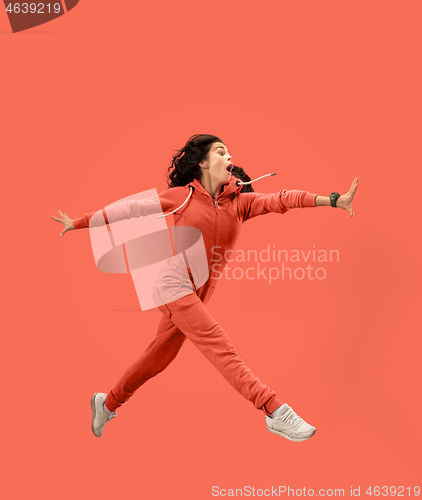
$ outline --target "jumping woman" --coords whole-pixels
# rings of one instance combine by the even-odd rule
[[[149,199],[124,201],[108,207],[106,217],[102,219],[102,225],[159,212],[174,215],[175,226],[186,226],[196,228],[201,232],[205,247],[208,266],[208,280],[196,290],[191,268],[181,266],[178,272],[171,276],[161,273],[157,296],[163,301],[158,307],[163,314],[156,336],[140,358],[128,368],[109,393],[94,393],[91,399],[92,417],[91,428],[96,437],[102,436],[106,423],[116,417],[118,408],[130,398],[141,385],[165,369],[176,356],[187,337],[194,344],[240,394],[253,403],[256,408],[264,412],[268,430],[292,441],[303,441],[309,439],[317,430],[303,420],[289,405],[278,398],[275,392],[261,382],[250,370],[236,352],[228,335],[212,316],[206,306],[227,263],[225,257],[234,247],[243,223],[257,216],[273,212],[283,214],[290,209],[320,206],[331,206],[346,210],[353,216],[351,204],[358,185],[357,177],[346,194],[333,193],[329,196],[321,196],[301,190],[282,190],[276,193],[267,194],[255,193],[251,186],[251,180],[242,169],[234,166],[227,147],[221,139],[213,135],[198,134],[189,138],[185,146],[174,155],[168,170],[168,189],[158,195],[157,203],[151,203]],[[87,213],[84,217],[72,220],[59,210],[60,218],[50,216],[64,226],[60,236],[71,230],[101,225],[100,217],[94,215],[105,211]],[[219,249],[219,267],[215,270],[215,248]],[[178,265],[176,260],[169,265],[176,270]],[[186,292],[175,296],[175,289]]]

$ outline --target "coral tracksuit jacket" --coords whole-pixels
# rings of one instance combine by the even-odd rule
[[[240,233],[241,227],[244,222],[257,216],[273,212],[283,214],[290,209],[296,208],[315,207],[316,195],[303,190],[282,190],[276,193],[265,194],[253,192],[241,193],[242,185],[236,186],[237,177],[231,175],[229,181],[223,185],[223,190],[215,201],[197,178],[184,187],[174,187],[162,192],[155,197],[139,200],[130,200],[107,207],[107,216],[102,210],[103,216],[92,219],[97,212],[88,213],[83,217],[73,220],[75,229],[103,224],[116,222],[120,220],[144,216],[161,212],[165,213],[174,212],[175,226],[189,226],[198,228],[202,234],[206,250],[209,272],[210,276],[208,282],[215,287],[218,279],[227,263],[226,257],[230,258],[229,251],[233,249]],[[95,223],[96,218],[102,222]]]

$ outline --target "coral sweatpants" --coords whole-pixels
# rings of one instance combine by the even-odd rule
[[[189,277],[186,273],[185,286],[195,290],[190,293],[187,287],[186,291],[187,295],[174,301],[166,301],[158,307],[163,314],[156,336],[140,358],[132,364],[108,394],[105,403],[109,411],[114,411],[130,398],[141,385],[165,369],[176,356],[187,337],[218,370],[223,376],[240,394],[253,403],[256,408],[269,415],[283,403],[269,387],[263,384],[250,370],[236,352],[228,335],[212,316],[205,305],[212,295],[214,287],[207,283],[197,290],[192,284],[192,276],[189,271]],[[180,292],[180,280],[177,288]],[[158,293],[164,294],[163,288]],[[167,290],[172,289],[168,285]]]

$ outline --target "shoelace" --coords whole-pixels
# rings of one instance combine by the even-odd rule
[[[106,414],[105,415],[105,423],[106,423],[112,419],[115,418],[116,415],[112,415],[110,416]]]
[[[293,410],[293,409],[289,408],[281,417],[279,417],[282,421],[292,425],[294,427],[298,427],[303,421],[301,417],[296,414]]]

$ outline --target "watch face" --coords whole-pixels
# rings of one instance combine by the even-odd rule
[[[340,197],[339,193],[331,193],[330,198],[331,205],[334,207],[336,207],[336,203],[338,198]]]

